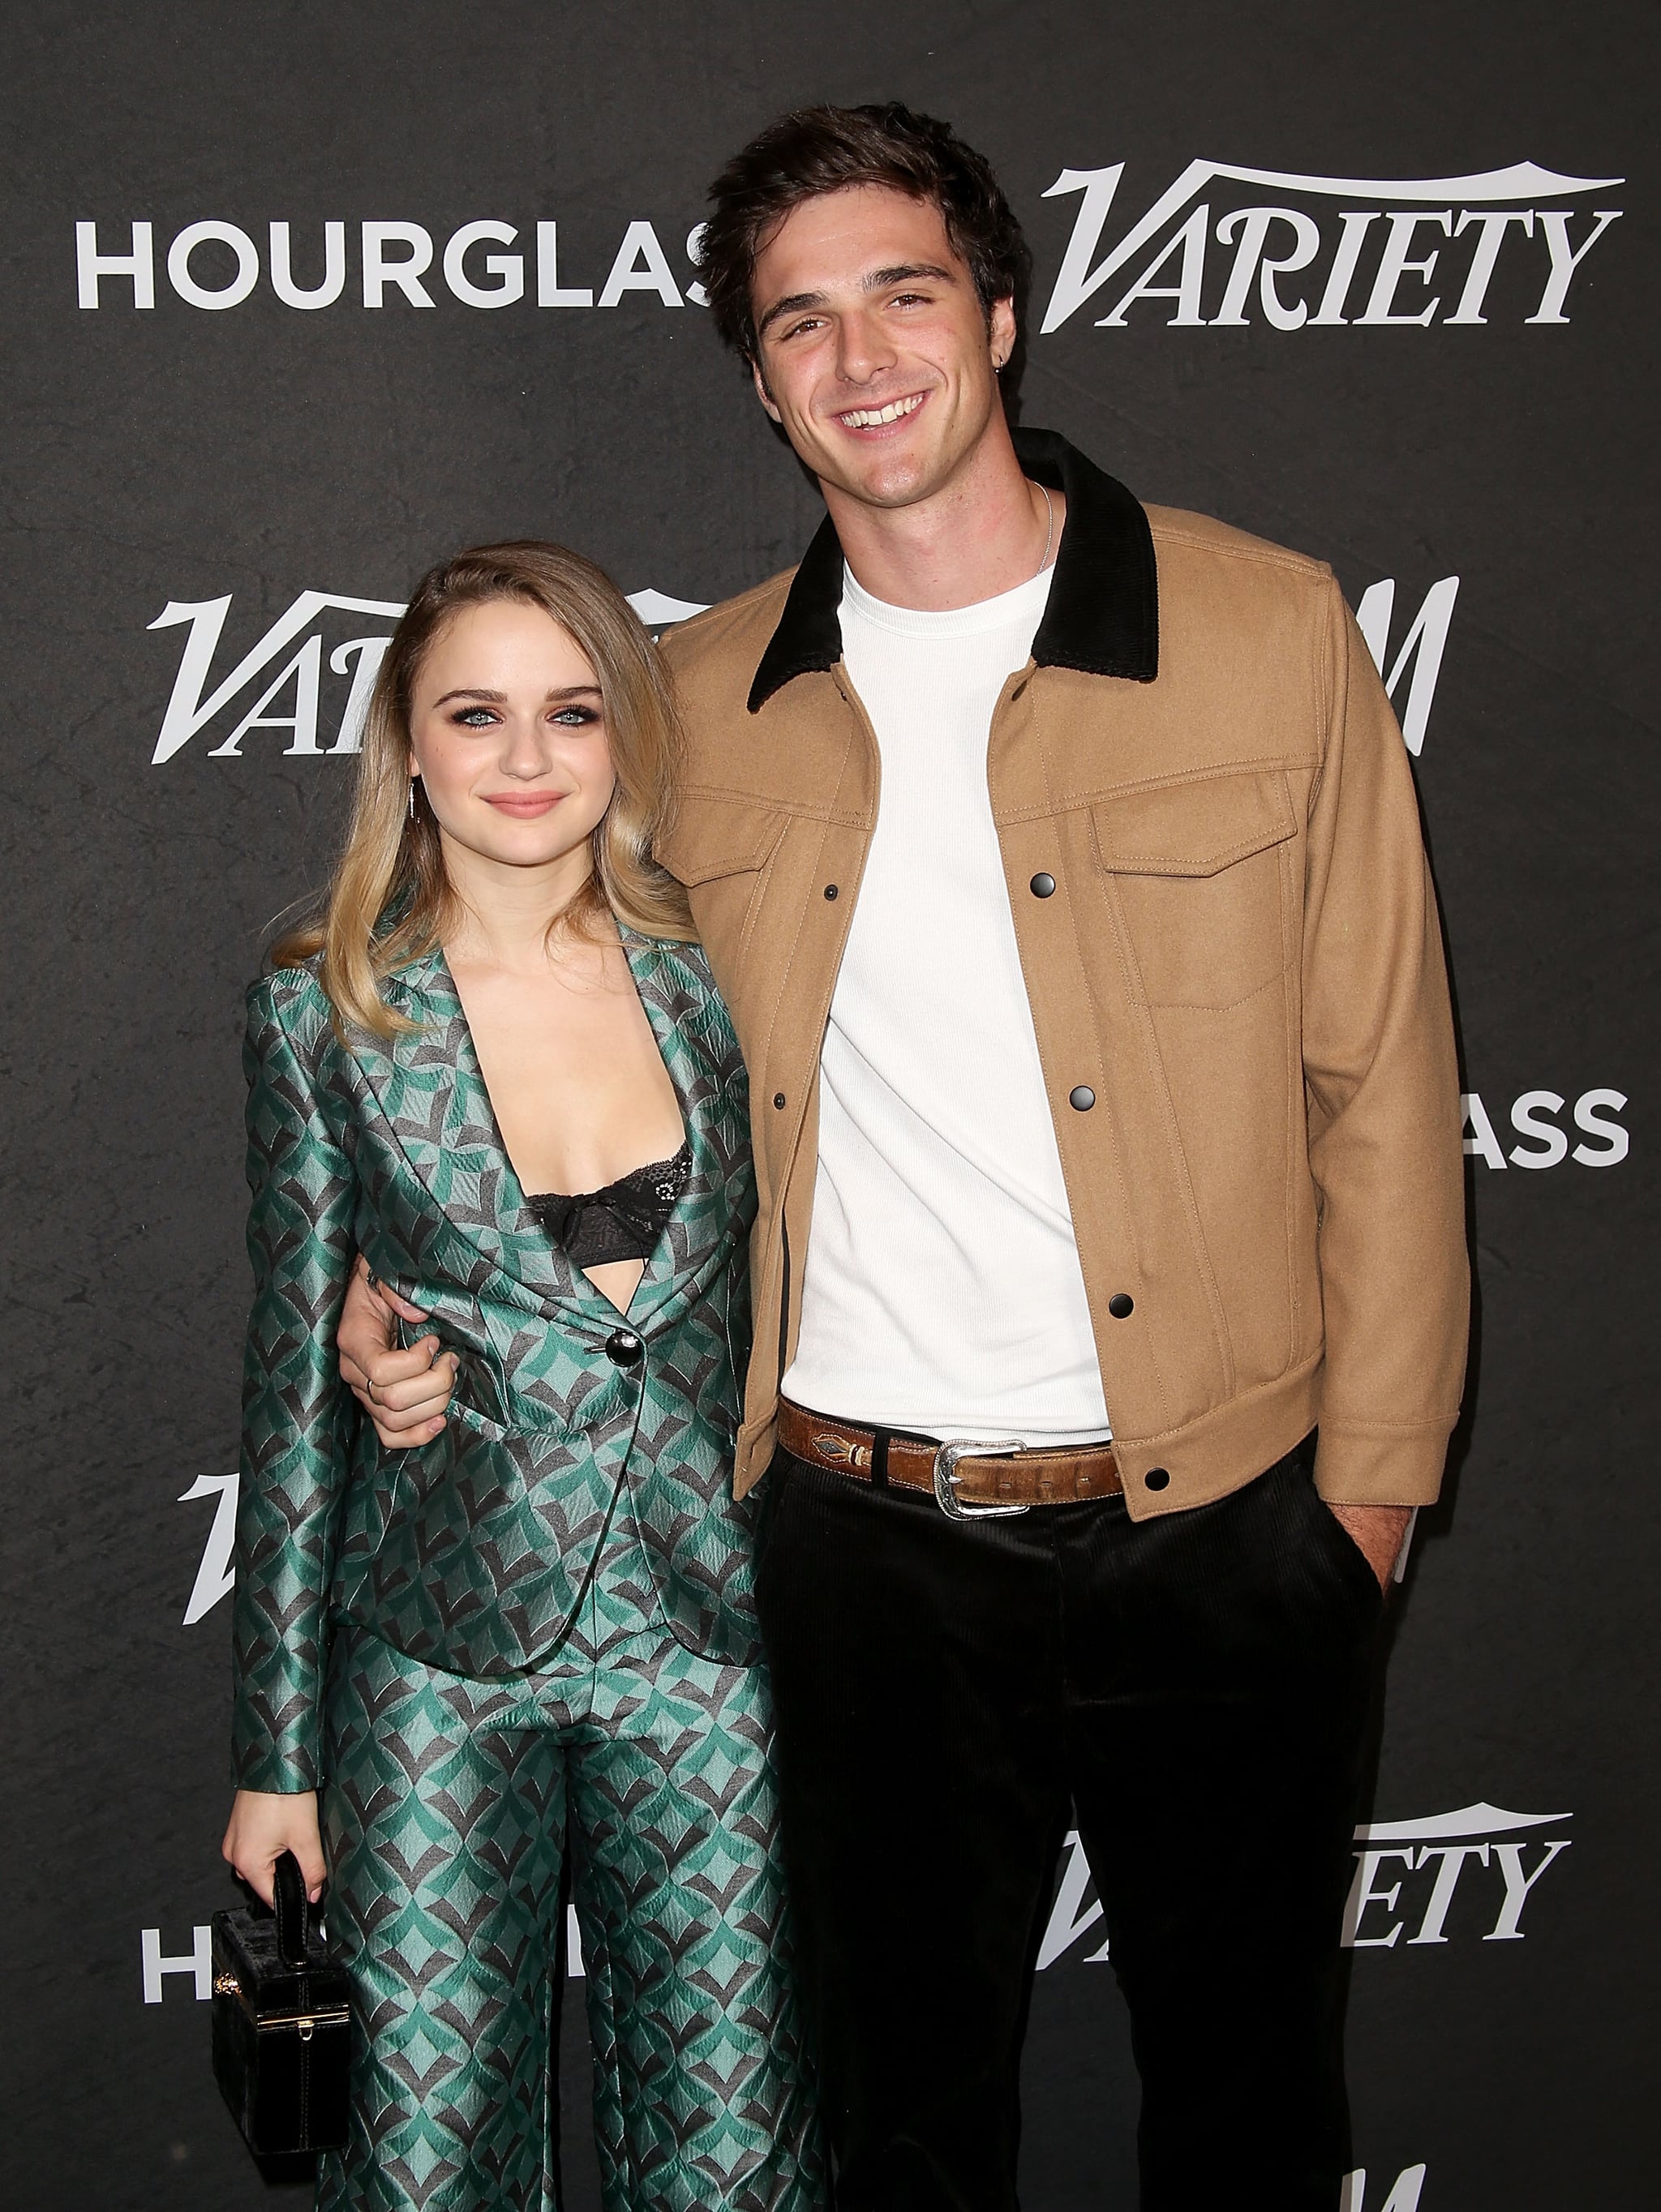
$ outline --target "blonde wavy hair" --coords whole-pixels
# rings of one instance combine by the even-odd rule
[[[317,915],[277,939],[270,951],[274,966],[293,966],[319,955],[319,977],[338,1019],[385,1037],[414,1026],[386,1004],[380,987],[388,973],[438,945],[459,922],[460,905],[447,875],[437,823],[421,784],[410,780],[411,709],[416,678],[435,639],[461,609],[493,601],[516,600],[541,609],[569,634],[593,667],[601,692],[617,788],[592,837],[593,874],[550,928],[594,938],[611,916],[648,935],[685,943],[697,938],[683,888],[654,860],[654,846],[671,820],[682,743],[672,684],[653,642],[618,588],[595,564],[568,549],[539,541],[517,541],[473,548],[434,567],[420,581],[389,642],[368,709],[346,842]]]

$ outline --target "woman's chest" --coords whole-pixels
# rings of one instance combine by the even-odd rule
[[[468,994],[467,1011],[474,1049],[503,1146],[524,1191],[576,1193],[599,1188],[648,1161],[666,1158],[678,1150],[684,1135],[679,1103],[640,998],[626,981],[621,989],[608,979],[588,989],[545,985],[511,993],[488,988]]]

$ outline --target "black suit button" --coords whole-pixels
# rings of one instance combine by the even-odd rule
[[[1031,878],[1030,889],[1033,896],[1041,898],[1047,898],[1052,896],[1056,887],[1054,877],[1050,873],[1040,872]]]
[[[824,896],[827,901],[833,902],[837,899],[839,894],[839,887],[834,884],[830,884],[824,887]]]
[[[776,1109],[782,1109],[786,1103],[786,1095],[781,1091],[774,1094],[773,1103]]]
[[[1160,1492],[1168,1487],[1171,1479],[1169,1472],[1161,1467],[1149,1469],[1144,1478],[1146,1486],[1151,1491]]]
[[[1121,1292],[1113,1295],[1108,1302],[1108,1311],[1113,1317],[1121,1319],[1129,1317],[1134,1310],[1134,1300],[1130,1295]]]
[[[638,1364],[642,1356],[643,1347],[641,1338],[630,1330],[617,1330],[608,1339],[605,1345],[606,1356],[618,1367],[628,1368]]]
[[[1076,1110],[1082,1112],[1091,1109],[1096,1102],[1094,1091],[1086,1085],[1079,1085],[1069,1093],[1069,1103]]]

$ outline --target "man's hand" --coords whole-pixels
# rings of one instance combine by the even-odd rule
[[[383,1446],[404,1449],[428,1443],[441,1433],[459,1365],[453,1353],[438,1357],[439,1338],[429,1334],[406,1349],[395,1348],[396,1317],[417,1324],[428,1316],[373,1277],[360,1254],[347,1291],[336,1339],[341,1375],[372,1421]]]
[[[1388,1588],[1413,1511],[1409,1507],[1366,1506],[1330,1503],[1329,1508],[1364,1554],[1383,1588]]]
[[[275,1863],[285,1850],[292,1850],[299,1863],[309,1901],[319,1900],[326,1871],[319,1831],[316,1792],[286,1794],[238,1790],[221,1853],[268,1906],[273,1904]]]

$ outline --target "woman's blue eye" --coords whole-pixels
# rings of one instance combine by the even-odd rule
[[[459,726],[475,728],[488,726],[496,719],[490,709],[480,706],[459,710],[452,719]]]
[[[585,707],[573,705],[557,710],[552,719],[563,726],[573,727],[585,726],[597,721],[599,718],[596,710]]]

